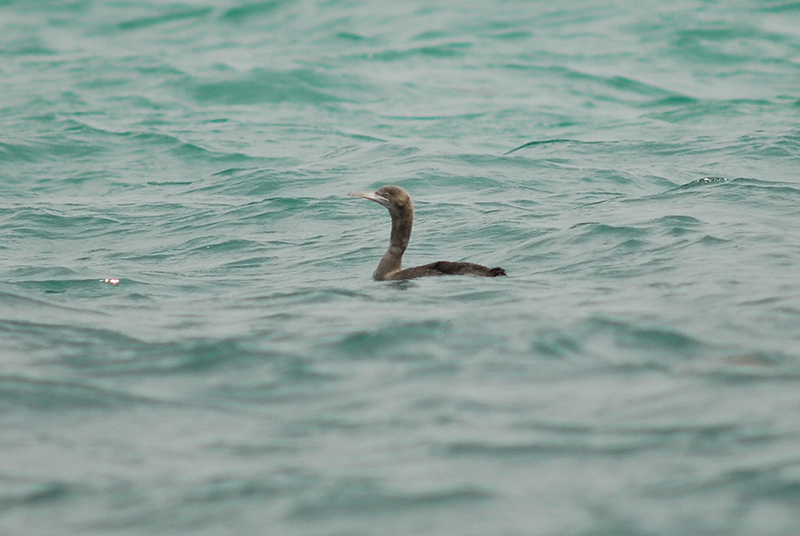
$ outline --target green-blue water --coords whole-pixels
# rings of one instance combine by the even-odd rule
[[[183,1],[10,1],[0,2],[0,529],[3,535],[301,534],[318,535],[795,535],[800,524],[800,3],[783,1],[553,2]],[[388,242],[387,210],[345,194],[398,183],[413,195],[418,214],[405,265],[457,259],[506,268],[509,278],[434,278],[399,284],[373,282],[371,275]]]

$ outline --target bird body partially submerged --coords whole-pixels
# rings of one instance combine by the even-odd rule
[[[499,267],[491,268],[473,263],[440,261],[412,268],[402,269],[402,257],[409,243],[413,222],[414,207],[409,194],[402,188],[398,186],[385,186],[373,193],[350,192],[349,195],[364,198],[378,203],[389,210],[392,221],[392,225],[389,248],[381,259],[373,275],[375,280],[402,280],[433,276],[448,275],[468,275],[489,277],[506,276],[505,270]]]

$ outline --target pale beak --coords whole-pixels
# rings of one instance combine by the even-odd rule
[[[358,197],[370,200],[378,203],[385,207],[389,206],[389,201],[385,198],[374,193],[358,192],[349,192],[348,194],[349,196]]]

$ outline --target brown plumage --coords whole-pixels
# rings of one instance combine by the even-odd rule
[[[413,204],[409,195],[404,189],[398,186],[385,186],[373,193],[350,192],[348,195],[364,198],[378,203],[389,210],[392,221],[392,225],[389,248],[381,259],[373,275],[375,280],[401,280],[432,276],[449,275],[468,275],[489,277],[506,276],[504,268],[497,267],[491,268],[473,263],[440,261],[425,265],[406,269],[402,269],[402,257],[408,245],[413,224]]]

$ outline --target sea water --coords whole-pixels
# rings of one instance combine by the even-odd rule
[[[3,535],[301,534],[318,535],[791,535],[800,530],[800,3],[778,0],[578,1],[220,1],[7,0],[0,3],[0,526]],[[413,195],[417,217],[405,266],[451,259],[505,267],[507,278],[434,278],[398,283],[372,281],[371,274],[388,243],[389,214],[380,206],[345,194],[398,183]]]

